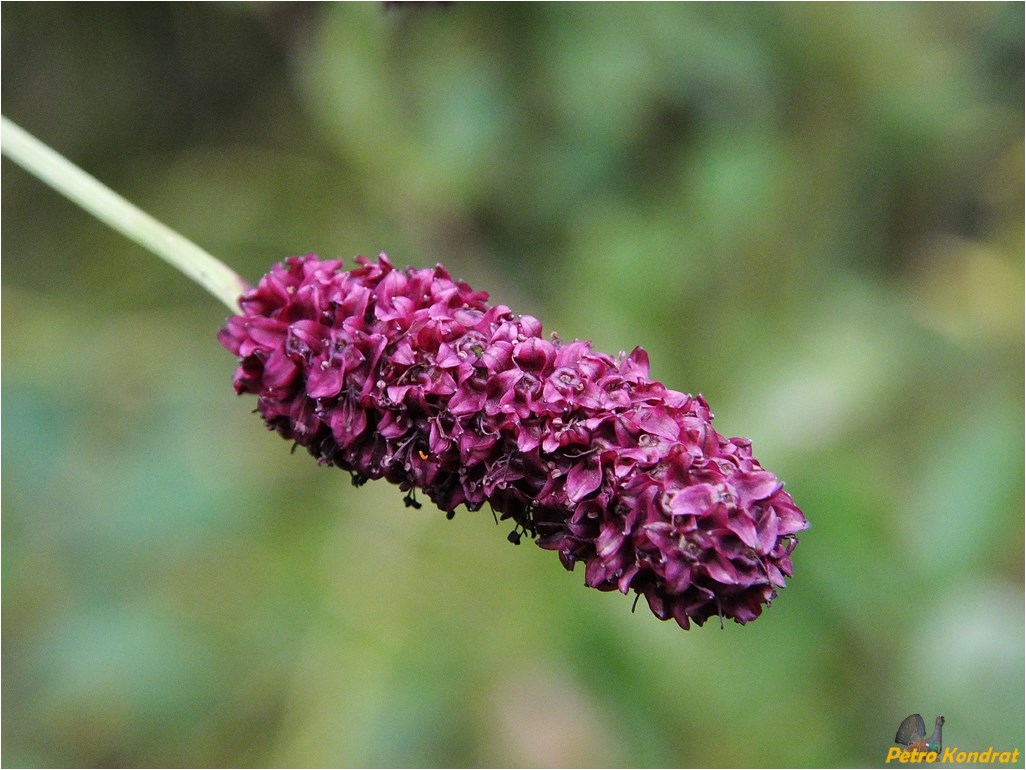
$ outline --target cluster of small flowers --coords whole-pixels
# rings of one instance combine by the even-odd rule
[[[647,354],[640,348],[617,358],[592,350],[589,342],[543,339],[540,321],[487,303],[488,296],[452,279],[444,268],[397,270],[383,253],[375,263],[359,256],[355,270],[344,272],[342,262],[295,256],[278,265],[239,301],[243,313],[228,320],[218,340],[241,361],[233,380],[236,392],[257,394],[259,411],[270,428],[309,450],[318,460],[350,471],[356,483],[382,477],[400,486],[413,506],[418,488],[451,517],[460,504],[473,511],[485,504],[515,524],[510,540],[529,534],[543,548],[555,550],[568,571],[583,561],[587,586],[643,594],[656,617],[674,620],[685,629],[714,615],[744,623],[756,618],[791,574],[795,535],[809,525],[778,479],[753,460],[748,440],[718,435],[705,400],[674,391],[649,378]]]

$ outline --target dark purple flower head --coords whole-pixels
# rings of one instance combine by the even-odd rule
[[[588,587],[643,594],[655,615],[687,627],[716,615],[744,623],[757,617],[792,573],[791,552],[808,523],[778,479],[753,459],[748,440],[718,435],[705,400],[671,390],[649,378],[647,354],[640,348],[618,358],[594,351],[587,341],[544,340],[539,320],[487,304],[487,295],[451,278],[444,268],[396,270],[383,254],[375,264],[360,256],[356,270],[344,272],[341,263],[308,255],[280,263],[239,301],[243,314],[229,319],[218,340],[241,361],[233,381],[237,393],[255,393],[266,424],[328,464],[350,471],[357,482],[381,477],[399,485],[412,505],[417,488],[451,516],[460,504],[474,511],[486,503],[515,525],[511,541],[530,534],[542,548],[555,550],[568,570],[583,562]]]

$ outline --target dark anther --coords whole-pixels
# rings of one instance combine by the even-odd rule
[[[446,511],[446,516],[447,520],[453,520],[455,516],[455,511],[448,511],[447,513]]]
[[[354,487],[359,487],[365,484],[368,480],[368,478],[352,471],[351,476],[351,482]]]
[[[403,501],[406,507],[411,507],[415,509],[419,509],[422,508],[422,504],[416,500],[415,495],[413,489],[404,496]]]
[[[511,531],[507,537],[508,540],[515,545],[520,545],[522,534],[515,529]]]

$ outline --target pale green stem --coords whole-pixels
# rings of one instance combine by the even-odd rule
[[[13,161],[113,228],[166,261],[194,280],[234,312],[239,312],[238,298],[250,287],[241,277],[216,258],[132,204],[3,116],[0,116],[0,151]]]

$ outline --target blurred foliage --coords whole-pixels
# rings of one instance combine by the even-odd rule
[[[214,340],[224,311],[202,290],[3,161],[3,761],[6,766],[798,766],[881,765],[898,723],[909,713],[946,714],[945,744],[971,749],[1024,747],[1023,476],[1023,4],[700,5],[2,4],[2,99],[6,115],[255,281],[278,258],[311,251],[344,258],[386,250],[398,264],[443,264],[494,299],[609,352],[646,346],[659,380],[710,399],[721,433],[751,436],[759,460],[782,477],[814,526],[797,549],[792,583],[756,623],[680,631],[622,597],[587,590],[547,551],[509,545],[489,515],[403,509],[399,492],[383,482],[359,488],[268,434],[229,385],[233,362]]]

